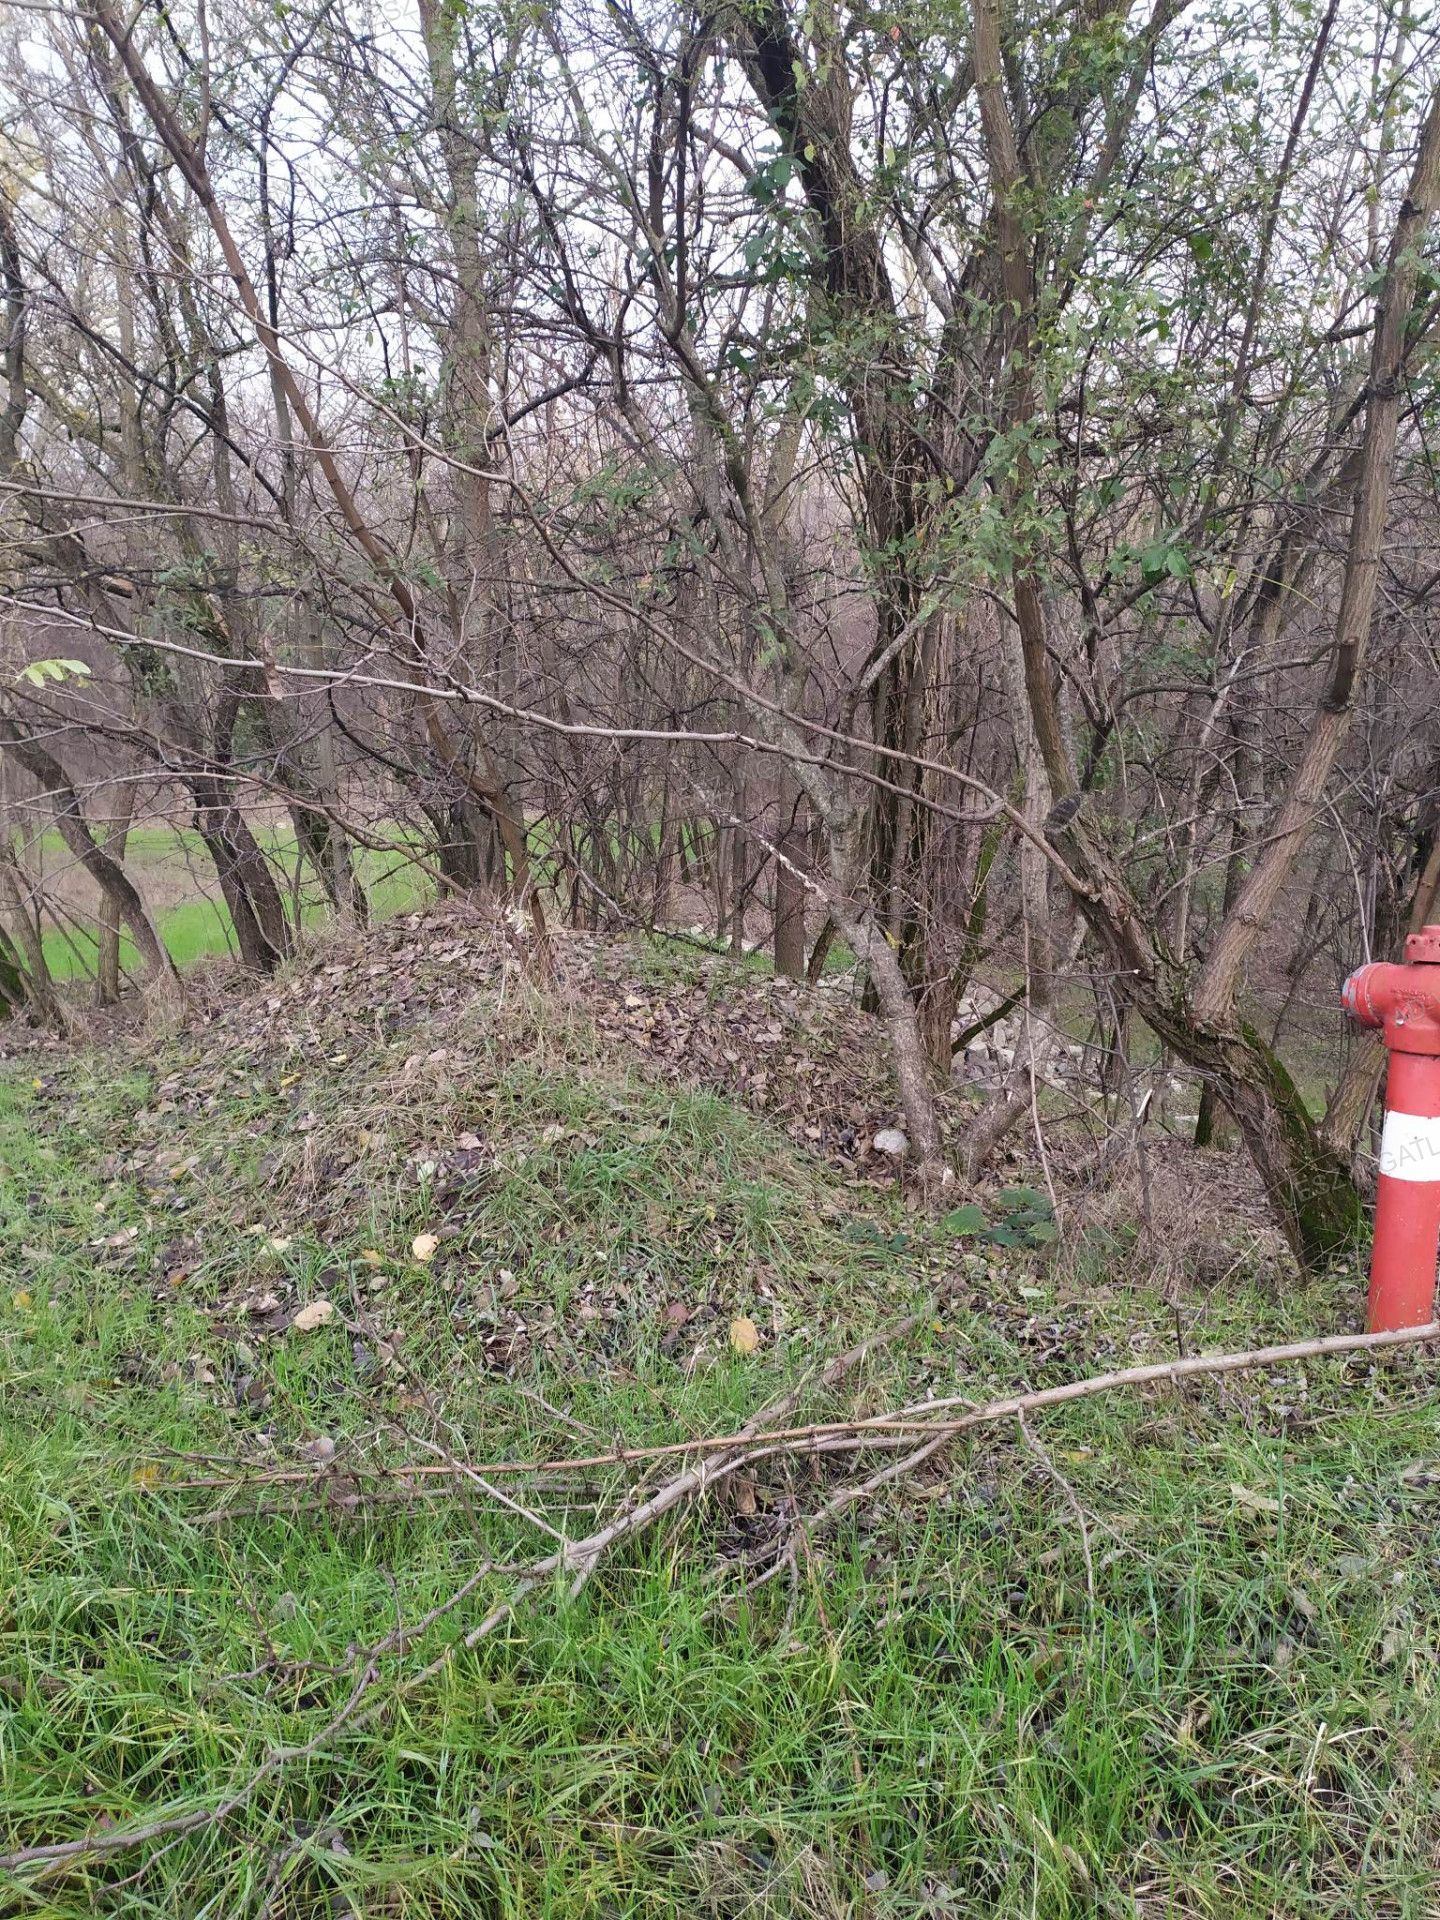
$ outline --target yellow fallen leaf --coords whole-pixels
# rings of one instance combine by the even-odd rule
[[[136,1469],[132,1477],[132,1484],[142,1490],[152,1490],[160,1481],[160,1468],[154,1464],[146,1464]]]
[[[432,1233],[421,1233],[412,1240],[411,1251],[414,1258],[421,1262],[428,1262],[433,1258],[440,1244],[438,1236]]]
[[[759,1348],[761,1338],[758,1327],[753,1319],[745,1314],[734,1318],[730,1324],[729,1333],[731,1345],[735,1352],[743,1356],[751,1355]]]
[[[359,1258],[362,1263],[370,1267],[378,1267],[383,1264],[384,1256],[380,1251],[372,1248],[368,1248],[361,1251]]]
[[[291,1323],[292,1330],[302,1332],[314,1330],[326,1324],[334,1318],[335,1310],[333,1303],[324,1299],[311,1302],[296,1313]]]
[[[12,1305],[19,1310],[27,1310],[33,1305],[32,1294],[28,1289],[22,1289],[12,1294]]]

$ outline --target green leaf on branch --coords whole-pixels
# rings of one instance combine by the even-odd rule
[[[18,677],[38,688],[44,687],[48,682],[61,683],[69,679],[84,680],[92,676],[92,669],[85,662],[72,659],[51,658],[29,663],[21,669]]]

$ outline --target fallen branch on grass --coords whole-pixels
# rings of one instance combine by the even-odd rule
[[[1092,1607],[1095,1599],[1094,1566],[1085,1517],[1072,1488],[1030,1430],[1025,1417],[1029,1412],[1123,1387],[1150,1384],[1188,1375],[1211,1375],[1316,1357],[1415,1343],[1440,1337],[1440,1321],[1420,1327],[1375,1335],[1340,1336],[1231,1354],[1188,1357],[1180,1361],[1115,1371],[979,1406],[954,1399],[919,1404],[941,1408],[962,1404],[967,1410],[952,1420],[916,1424],[885,1415],[850,1430],[851,1445],[869,1450],[883,1445],[909,1449],[867,1478],[841,1487],[811,1514],[798,1516],[776,1546],[773,1562],[747,1582],[745,1591],[752,1595],[792,1565],[795,1537],[812,1540],[851,1507],[869,1500],[883,1488],[901,1480],[948,1447],[958,1435],[982,1423],[995,1424],[1014,1416],[1023,1439],[1059,1486],[1077,1521],[1085,1564],[1087,1591]],[[767,1448],[769,1454],[838,1448],[842,1443],[830,1438]]]
[[[743,1444],[771,1452],[801,1450],[807,1442],[884,1435],[924,1437],[962,1432],[969,1428],[1120,1389],[1163,1383],[1429,1342],[1440,1337],[1440,1321],[1383,1333],[1340,1335],[1229,1353],[1200,1355],[1117,1370],[975,1406],[965,1395],[928,1400],[870,1418],[767,1428],[757,1423],[781,1417],[778,1402],[738,1432],[536,1461],[505,1459],[477,1463],[429,1464],[369,1470],[378,1477],[542,1475],[585,1472],[695,1453],[725,1452]],[[215,1490],[313,1482],[319,1477],[315,1469],[286,1470],[247,1476],[220,1476],[147,1483],[148,1493]],[[958,1406],[967,1410],[947,1422],[928,1417]],[[799,1393],[785,1399],[793,1407]],[[868,1351],[874,1341],[852,1352]],[[853,1364],[853,1354],[840,1358]]]
[[[482,1621],[403,1684],[408,1693],[441,1671],[460,1649],[471,1649],[512,1615],[518,1602],[557,1574],[571,1575],[571,1594],[579,1593],[609,1549],[643,1530],[665,1513],[761,1457],[875,1443],[894,1447],[903,1435],[922,1443],[900,1464],[902,1470],[932,1455],[945,1441],[972,1428],[1120,1389],[1419,1344],[1440,1339],[1440,1321],[1385,1333],[1334,1336],[1226,1354],[1198,1356],[1117,1370],[975,1406],[954,1395],[863,1420],[777,1427],[814,1381],[806,1380],[765,1407],[745,1427],[729,1435],[544,1463],[489,1463],[470,1472],[578,1470],[699,1451],[706,1456],[657,1490],[638,1506],[529,1566],[509,1597],[492,1608]],[[161,1838],[173,1839],[222,1822],[245,1808],[264,1781],[292,1762],[313,1756],[337,1731],[373,1723],[389,1703],[380,1702],[360,1712],[363,1700],[380,1676],[383,1657],[406,1651],[496,1572],[493,1561],[471,1574],[457,1590],[411,1627],[400,1627],[354,1659],[360,1675],[341,1708],[307,1743],[275,1749],[243,1785],[212,1806],[64,1841],[26,1847],[0,1858],[0,1872],[31,1870],[37,1879],[68,1865],[113,1855]],[[838,1357],[820,1373],[818,1385],[834,1385],[879,1346],[909,1333],[923,1316],[903,1320]],[[960,1405],[967,1409],[950,1420],[919,1419],[919,1411],[942,1412]],[[895,1476],[887,1471],[873,1479],[876,1489]]]
[[[412,1625],[401,1625],[372,1646],[357,1653],[348,1668],[359,1676],[342,1706],[304,1746],[276,1748],[241,1785],[216,1804],[60,1842],[40,1843],[0,1857],[0,1872],[26,1871],[28,1879],[39,1880],[64,1868],[118,1854],[157,1840],[173,1841],[222,1822],[246,1808],[264,1782],[293,1761],[311,1757],[341,1730],[356,1731],[380,1717],[389,1702],[378,1702],[360,1711],[386,1656],[405,1652],[499,1570],[492,1560],[473,1572],[455,1592]],[[471,1650],[510,1617],[519,1601],[560,1572],[573,1574],[572,1594],[580,1591],[609,1547],[635,1534],[685,1498],[734,1470],[744,1456],[736,1452],[767,1423],[786,1417],[811,1385],[832,1386],[877,1350],[914,1330],[925,1316],[913,1313],[868,1337],[770,1403],[730,1441],[732,1455],[706,1459],[662,1487],[641,1506],[612,1520],[582,1541],[569,1543],[525,1569],[509,1598],[492,1608],[480,1623],[403,1684],[411,1692],[440,1672],[460,1649]]]

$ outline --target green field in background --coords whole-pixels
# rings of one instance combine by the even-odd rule
[[[143,893],[159,873],[191,874],[198,897],[154,910],[157,928],[178,968],[236,951],[231,915],[221,899],[209,896],[216,888],[213,866],[200,836],[190,829],[142,825],[131,830],[126,844],[125,867]],[[354,856],[374,922],[423,905],[435,895],[432,880],[406,855],[405,842],[416,838],[403,829],[395,829],[395,851],[356,848]],[[328,916],[329,904],[311,865],[304,863],[296,888],[297,843],[289,824],[256,826],[256,838],[275,865],[277,881],[290,910],[298,897],[300,924],[313,925]],[[63,928],[50,924],[42,936],[46,961],[56,980],[94,977],[97,943],[94,921],[80,918]],[[45,871],[73,860],[58,833],[52,830],[40,838],[39,852]],[[138,960],[129,936],[121,936],[121,961],[130,971]]]

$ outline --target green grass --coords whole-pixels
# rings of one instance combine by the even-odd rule
[[[726,1101],[626,1073],[576,1017],[511,992],[385,1036],[300,985],[279,1009],[151,1059],[92,1056],[4,1083],[0,1107],[0,1830],[5,1848],[219,1801],[279,1744],[312,1740],[353,1686],[352,1652],[441,1603],[485,1558],[528,1559],[547,1540],[476,1490],[347,1506],[321,1476],[295,1510],[248,1491],[169,1491],[163,1482],[292,1466],[324,1435],[344,1464],[424,1460],[422,1438],[470,1459],[532,1459],[734,1429],[784,1383],[912,1305],[925,1323],[810,1415],[958,1391],[977,1397],[1173,1351],[1174,1310],[1129,1273],[1082,1290],[1036,1258],[967,1252],[883,1200],[863,1200]],[[791,1502],[810,1512],[855,1469],[832,1455],[756,1468],[756,1516],[719,1497],[679,1514],[606,1563],[580,1598],[535,1593],[500,1631],[419,1687],[413,1674],[510,1590],[496,1575],[412,1654],[387,1658],[369,1700],[384,1711],[274,1775],[240,1813],[181,1841],[0,1891],[0,1911],[40,1915],[787,1916],[1434,1915],[1440,1762],[1440,1501],[1434,1361],[1411,1356],[1092,1402],[1034,1422],[1044,1460],[1007,1428],[986,1434],[797,1547],[792,1572],[746,1598],[740,1561]],[[1183,1307],[1193,1346],[1292,1336],[1354,1320],[1354,1279],[1287,1294],[1245,1275]],[[511,1488],[562,1532],[584,1533],[657,1470],[630,1466]],[[345,1320],[302,1336],[247,1311],[261,1294],[336,1301]],[[733,1354],[725,1330],[744,1311],[766,1335],[753,1359]],[[419,1230],[445,1234],[431,1263],[408,1254]],[[666,1307],[692,1315],[672,1341]]]
[[[198,961],[235,952],[232,917],[215,887],[213,868],[201,839],[193,830],[142,825],[130,830],[124,864],[143,892],[159,875],[193,875],[196,897],[156,911],[156,927],[177,966],[182,970]],[[417,908],[433,898],[434,888],[428,876],[405,857],[406,833],[397,829],[395,851],[355,848],[354,859],[374,923]],[[45,930],[42,943],[52,978],[61,981],[94,978],[98,939],[93,923],[82,921]],[[271,859],[288,908],[293,914],[296,843],[293,829],[287,824],[258,826],[257,839]],[[330,908],[317,878],[307,863],[301,870],[299,917],[302,926],[320,925],[330,916]],[[71,858],[58,833],[52,830],[40,837],[40,856],[48,862],[68,862]],[[138,962],[133,942],[122,934],[121,965],[132,973]]]

